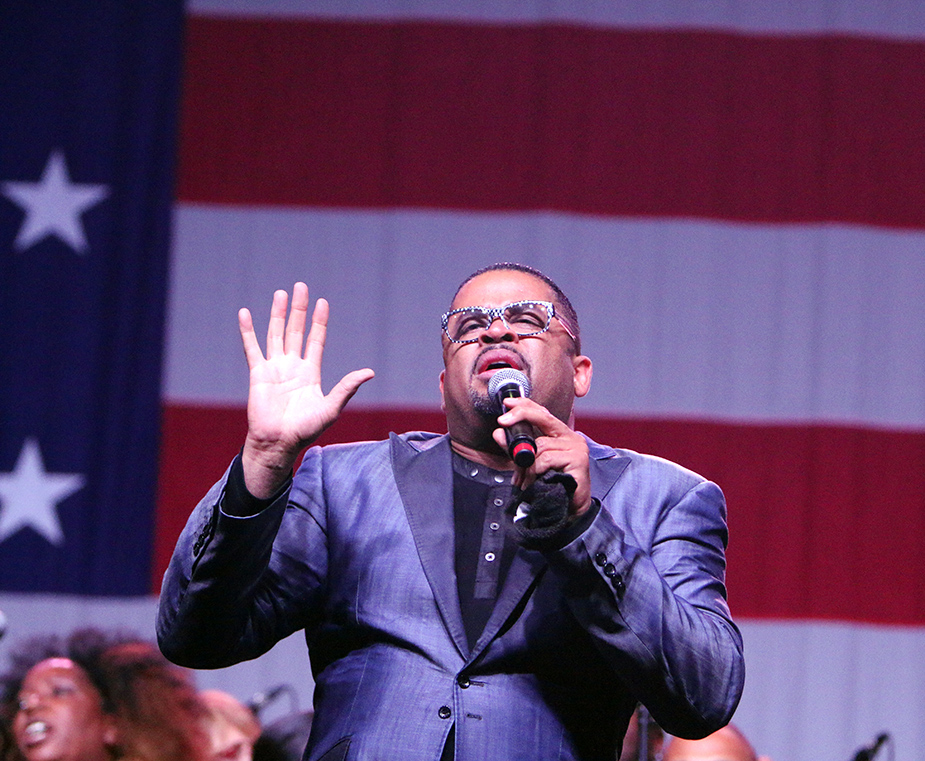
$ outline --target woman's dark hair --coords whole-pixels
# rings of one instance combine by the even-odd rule
[[[206,757],[208,742],[204,723],[207,712],[186,671],[168,662],[154,644],[140,641],[117,644],[107,649],[102,658],[102,666],[110,696],[115,708],[121,753],[142,761],[195,761]]]
[[[100,695],[104,712],[113,713],[115,709],[110,693],[109,684],[103,668],[102,655],[108,648],[124,642],[137,641],[137,637],[124,633],[108,633],[95,629],[78,629],[68,636],[48,635],[39,636],[28,639],[10,654],[10,667],[0,679],[0,705],[5,718],[11,720],[17,709],[18,695],[27,673],[39,662],[52,658],[66,658],[80,666]]]
[[[78,630],[64,638],[54,635],[36,637],[26,641],[10,654],[10,668],[0,679],[0,710],[4,722],[11,722],[18,709],[18,696],[26,676],[35,665],[50,658],[67,658],[81,668],[100,696],[102,711],[115,717],[119,739],[118,746],[110,749],[114,759],[126,755],[145,761],[195,761],[206,758],[207,740],[202,722],[205,710],[186,671],[168,662],[155,645],[123,632],[109,632],[88,628]]]

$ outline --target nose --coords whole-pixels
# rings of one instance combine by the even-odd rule
[[[21,711],[27,711],[38,706],[41,701],[41,696],[37,693],[32,692],[21,694],[18,701],[18,709]]]
[[[480,338],[483,343],[488,343],[511,342],[516,340],[516,335],[505,323],[500,317],[495,317],[487,328],[484,329]]]

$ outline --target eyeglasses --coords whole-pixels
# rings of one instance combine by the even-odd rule
[[[557,315],[553,303],[546,301],[517,301],[498,308],[492,308],[476,306],[454,309],[442,315],[442,327],[448,339],[455,343],[472,343],[478,341],[480,333],[490,327],[494,320],[500,318],[507,329],[522,337],[532,336],[546,332],[549,328],[553,317],[557,318],[570,337],[575,341],[575,335],[564,320]]]

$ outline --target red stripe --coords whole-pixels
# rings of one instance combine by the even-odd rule
[[[909,433],[820,426],[779,426],[602,418],[579,420],[579,428],[597,440],[667,457],[719,482],[728,500],[730,533],[728,584],[733,613],[741,617],[845,620],[889,624],[925,625],[925,574],[921,567],[921,548],[925,543],[925,432]],[[190,510],[222,473],[242,443],[246,417],[243,410],[169,406],[165,409],[156,562],[158,576],[163,572],[174,543]],[[321,443],[383,438],[391,431],[416,430],[446,431],[442,413],[434,411],[380,410],[347,410]]]
[[[202,407],[189,405],[167,404],[162,411],[162,425],[158,503],[155,534],[153,589],[157,592],[175,544],[191,511],[208,490],[222,475],[243,444],[247,428],[245,408],[236,407]],[[369,410],[361,412],[346,410],[336,424],[321,437],[319,444],[381,439],[387,437],[390,431],[423,430],[445,432],[445,418],[441,412],[420,411]]]
[[[743,617],[847,620],[889,624],[925,624],[925,589],[920,550],[925,540],[925,434],[829,426],[738,425],[696,422],[598,419],[580,421],[580,428],[596,439],[664,456],[705,475],[722,486],[728,503],[730,535],[728,585],[732,612]]]
[[[925,44],[856,38],[749,37],[709,32],[629,31],[562,26],[490,26],[426,23],[361,23],[192,17],[189,24],[181,142],[180,195],[182,201],[351,207],[421,207],[493,210],[549,209],[610,215],[667,215],[778,222],[831,220],[912,227],[925,225],[925,108]]]

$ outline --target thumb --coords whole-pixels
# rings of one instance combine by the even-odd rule
[[[354,395],[362,384],[372,379],[375,374],[373,370],[369,368],[352,371],[343,377],[327,395],[338,411],[342,410],[347,403]]]

